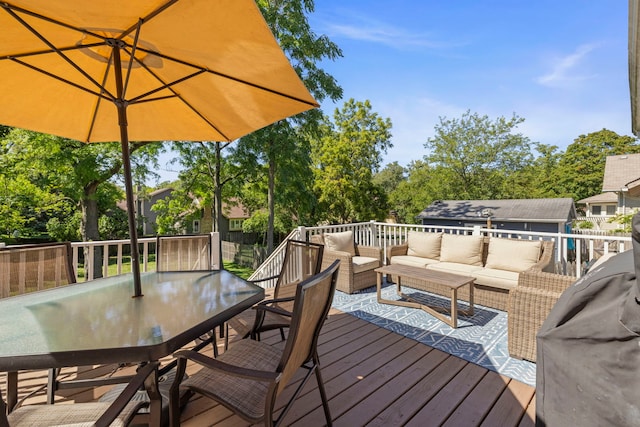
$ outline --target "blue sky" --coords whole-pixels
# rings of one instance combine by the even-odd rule
[[[455,0],[316,0],[316,12],[309,19],[316,34],[325,34],[342,48],[344,56],[336,61],[323,63],[323,68],[336,78],[344,90],[343,100],[335,104],[326,101],[321,107],[329,115],[347,99],[371,100],[373,111],[392,120],[393,147],[385,157],[385,164],[396,160],[403,166],[428,154],[423,144],[432,135],[440,117],[459,118],[466,110],[493,118],[515,114],[526,120],[516,130],[534,141],[557,146],[564,151],[578,136],[606,128],[623,135],[631,135],[627,48],[628,3],[621,0],[534,0]]]
[[[316,11],[308,18],[316,35],[325,34],[342,48],[343,57],[335,61],[323,62],[322,67],[336,78],[344,90],[344,99],[336,103],[324,102],[322,108],[329,116],[349,98],[371,101],[373,111],[392,120],[393,145],[384,158],[384,164],[396,161],[403,166],[428,154],[423,143],[432,136],[439,117],[458,118],[467,110],[495,119],[500,116],[509,117],[514,113],[526,120],[516,129],[532,141],[557,146],[564,151],[578,136],[606,128],[623,135],[631,135],[627,48],[628,8],[627,1],[613,0],[315,0]],[[175,179],[178,175],[162,171],[163,179]]]

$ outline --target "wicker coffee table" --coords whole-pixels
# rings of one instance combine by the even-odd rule
[[[468,316],[473,315],[474,309],[473,301],[474,283],[473,277],[431,270],[425,268],[394,264],[384,266],[376,269],[377,277],[377,301],[381,303],[408,307],[419,308],[454,328],[457,328],[458,313],[462,313]],[[432,283],[444,286],[451,289],[451,307],[449,316],[442,314],[443,308],[425,305],[406,295],[401,292],[401,282],[403,277],[407,277],[428,283]],[[383,299],[381,294],[382,278],[384,274],[395,276],[397,287],[397,293],[406,300],[391,300]],[[458,310],[458,304],[457,293],[459,289],[467,285],[469,286],[469,308],[466,310]],[[417,284],[410,287],[417,289],[426,291],[426,289],[421,289]]]

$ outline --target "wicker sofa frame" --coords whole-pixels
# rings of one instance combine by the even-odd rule
[[[504,311],[508,311],[509,297],[509,290],[500,288],[476,284],[474,287],[474,303],[498,309]],[[538,261],[531,269],[541,271],[551,263],[553,257],[554,241],[542,241],[542,249],[540,257]],[[392,246],[387,249],[387,264],[392,256],[402,255],[406,255],[408,250],[408,243]],[[441,295],[448,298],[450,295],[450,289],[436,284],[428,284],[426,291]],[[490,237],[485,237],[483,242],[482,257],[483,266],[487,260]],[[461,300],[468,301],[469,297],[468,290],[465,288],[460,290],[458,297]],[[403,279],[403,284],[410,287],[419,283],[411,278]],[[425,288],[425,284],[420,281],[420,289]],[[394,278],[386,278],[392,281]]]
[[[536,362],[536,335],[542,324],[561,295],[576,279],[575,277],[561,275],[534,270],[529,270],[519,274],[518,286],[509,292],[508,309],[508,350],[511,357]]]

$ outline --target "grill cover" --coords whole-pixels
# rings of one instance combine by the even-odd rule
[[[636,277],[640,277],[640,213],[633,217],[633,249],[614,256],[586,275],[565,291],[542,326],[537,336],[537,369],[536,426],[639,426],[640,420],[640,290]]]

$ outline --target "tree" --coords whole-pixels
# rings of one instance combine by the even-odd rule
[[[379,186],[384,190],[386,194],[389,194],[395,190],[401,182],[406,181],[406,169],[395,161],[388,164],[380,171],[373,176],[373,183]]]
[[[342,109],[336,109],[332,122],[327,118],[324,123],[322,136],[315,142],[314,153],[316,175],[315,186],[326,220],[333,222],[346,222],[376,219],[383,219],[388,213],[385,191],[373,182],[373,175],[379,170],[383,154],[391,145],[391,122],[389,118],[383,119],[373,112],[369,101],[360,102],[351,99],[343,105]]]
[[[1,142],[3,169],[8,190],[4,196],[11,199],[8,205],[18,209],[28,209],[21,223],[33,232],[46,233],[49,229],[59,236],[72,236],[70,230],[59,224],[68,222],[78,208],[81,212],[80,235],[84,241],[101,240],[99,221],[100,216],[113,207],[123,196],[122,190],[113,183],[122,166],[120,147],[118,143],[104,144],[86,144],[70,139],[14,128]],[[134,181],[140,182],[149,172],[149,167],[155,166],[157,153],[162,149],[160,144],[150,144],[144,142],[131,144]],[[99,248],[95,253],[95,274],[99,278],[102,262]],[[29,201],[17,207],[15,202],[20,199]],[[48,226],[46,222],[58,218]],[[18,222],[14,216],[14,224]]]
[[[636,137],[626,136],[621,136],[614,132],[606,129],[579,136],[567,148],[558,165],[558,181],[564,193],[575,200],[579,200],[601,193],[605,166],[607,156],[640,153],[640,146]]]
[[[438,193],[443,196],[437,198],[448,199],[485,199],[514,198],[518,196],[520,188],[512,185],[515,174],[524,169],[533,161],[529,139],[518,133],[514,133],[514,129],[525,120],[514,114],[510,120],[502,117],[492,120],[487,116],[482,116],[468,111],[459,119],[440,118],[440,122],[435,127],[435,135],[424,144],[430,153],[425,158],[441,185]]]
[[[440,196],[436,192],[439,185],[433,178],[432,170],[426,162],[419,160],[410,163],[407,168],[407,179],[399,183],[397,187],[389,194],[389,203],[392,210],[395,211],[399,222],[412,224],[420,222],[416,218],[419,213]]]
[[[258,4],[268,25],[294,68],[316,100],[320,102],[328,97],[333,100],[341,99],[342,90],[334,78],[319,67],[319,63],[326,59],[333,60],[343,55],[340,50],[327,36],[317,36],[312,30],[307,17],[314,9],[314,0],[258,0]],[[281,186],[276,187],[278,176],[282,177],[287,176],[290,183],[298,180],[293,175],[294,170],[284,170],[291,161],[305,164],[304,158],[309,156],[308,147],[302,144],[304,140],[299,137],[299,127],[305,128],[307,132],[313,132],[322,116],[319,110],[312,110],[289,119],[281,121],[241,139],[240,143],[242,152],[254,151],[255,155],[250,157],[266,167],[253,169],[262,172],[267,181],[267,207],[269,214],[267,237],[267,251],[271,252],[274,245],[274,226],[278,199],[284,199]],[[306,180],[309,175],[300,168],[294,169],[303,173],[299,180]],[[291,199],[287,199],[287,203],[291,205]]]

